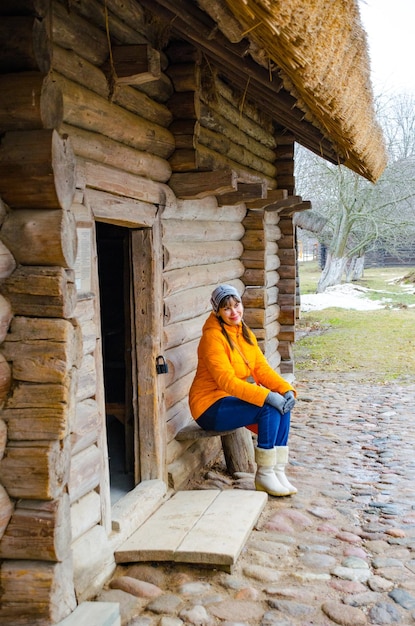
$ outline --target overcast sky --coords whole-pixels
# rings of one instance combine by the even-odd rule
[[[367,33],[372,72],[372,81],[375,94],[406,91],[415,95],[415,38],[414,34],[415,22],[415,0],[359,0],[359,4],[363,25]]]

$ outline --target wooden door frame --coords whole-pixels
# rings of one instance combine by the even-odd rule
[[[140,345],[144,349],[142,362],[149,363],[141,394],[142,406],[139,413],[138,437],[141,444],[146,433],[154,433],[141,447],[143,452],[139,464],[141,481],[158,479],[167,485],[166,446],[166,414],[164,396],[164,377],[156,375],[155,358],[162,353],[163,321],[163,289],[162,285],[163,259],[161,228],[161,211],[157,206],[120,197],[86,188],[85,193],[85,200],[95,220],[107,222],[141,232],[142,242],[147,253],[146,270],[142,272],[135,289],[135,293],[150,294],[142,302],[145,321],[148,335],[143,337],[141,331],[135,339],[136,345]],[[97,373],[97,400],[103,423],[99,444],[103,456],[102,471],[102,478],[100,483],[102,522],[108,533],[112,529],[107,438],[105,424],[105,409],[101,337],[99,332],[95,354]],[[93,291],[98,294],[97,261],[93,265]],[[96,304],[96,324],[101,329],[99,297]],[[95,228],[93,229],[92,257],[97,259]],[[162,498],[156,488],[156,498]],[[149,483],[148,491],[155,483]]]
[[[137,400],[134,411],[135,431],[138,436],[136,450],[135,467],[140,470],[135,482],[156,479],[166,480],[167,473],[166,464],[166,437],[163,375],[156,375],[156,358],[161,352],[163,327],[162,259],[161,230],[159,220],[156,220],[151,228],[133,229],[131,233],[131,245],[132,277],[135,327],[132,339],[135,344],[134,354],[139,356],[136,363],[137,378],[133,384],[137,390]]]

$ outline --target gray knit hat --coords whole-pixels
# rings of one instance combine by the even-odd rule
[[[219,309],[219,306],[222,300],[227,296],[233,296],[239,301],[242,299],[235,287],[231,285],[225,284],[220,285],[212,292],[210,301],[214,312],[217,313]]]

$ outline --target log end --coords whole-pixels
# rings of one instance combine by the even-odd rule
[[[14,508],[12,503],[5,489],[0,485],[0,540],[3,535],[8,525],[12,515]]]

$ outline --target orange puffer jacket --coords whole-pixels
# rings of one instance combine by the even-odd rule
[[[257,344],[256,338],[251,331],[254,346],[247,343],[242,334],[241,324],[236,327],[230,326],[226,327],[229,336],[243,354],[250,367],[244,361],[243,357],[236,348],[232,349],[222,332],[220,324],[215,314],[211,313],[204,325],[202,335],[198,349],[198,367],[189,394],[189,403],[192,416],[196,419],[218,400],[227,396],[233,396],[262,407],[270,390],[283,394],[290,390],[295,391],[289,383],[271,368]],[[252,374],[260,385],[253,384],[247,380]]]

